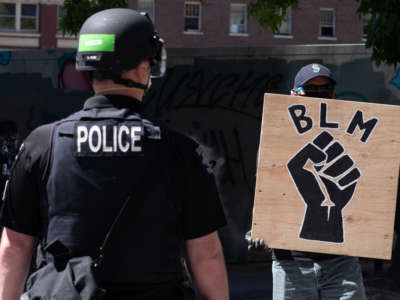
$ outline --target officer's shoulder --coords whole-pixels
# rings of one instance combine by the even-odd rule
[[[50,137],[51,131],[54,125],[54,123],[48,123],[50,124],[45,124],[38,127],[33,130],[28,136],[25,141],[25,142],[38,143],[49,141],[50,141]]]
[[[25,150],[34,153],[38,156],[48,151],[50,147],[51,135],[50,137],[51,133],[54,123],[48,123],[50,124],[45,124],[38,127],[33,130],[28,136],[23,143],[24,145]]]

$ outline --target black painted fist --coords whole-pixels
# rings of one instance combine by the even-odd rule
[[[295,156],[291,158],[287,165],[290,174],[296,186],[298,191],[306,204],[307,208],[300,233],[300,237],[306,239],[339,243],[344,242],[343,219],[342,210],[351,200],[355,190],[357,182],[361,175],[359,170],[354,166],[354,162],[349,155],[345,153],[344,147],[331,136],[328,132],[325,131],[318,135],[315,139],[297,152]],[[309,167],[306,163],[311,162]]]

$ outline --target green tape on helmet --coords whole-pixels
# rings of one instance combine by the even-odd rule
[[[115,46],[115,35],[113,34],[84,34],[80,35],[79,40],[78,52],[114,52]]]

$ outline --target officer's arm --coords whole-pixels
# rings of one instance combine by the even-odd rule
[[[222,248],[217,233],[213,231],[213,233],[200,237],[201,238],[190,239],[186,241],[186,246],[192,271],[194,275],[196,286],[200,294],[202,299],[211,300],[217,299],[220,300],[229,299],[228,283]]]
[[[0,300],[13,300],[18,299],[23,291],[24,286],[27,274],[30,266],[30,262],[35,242],[35,238],[32,236],[20,233],[7,228],[4,228],[0,243]]]

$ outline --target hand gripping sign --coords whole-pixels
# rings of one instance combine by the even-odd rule
[[[391,252],[400,155],[400,107],[387,105],[280,95],[266,94],[264,108],[257,177],[252,236],[262,238],[272,248],[390,259]]]

